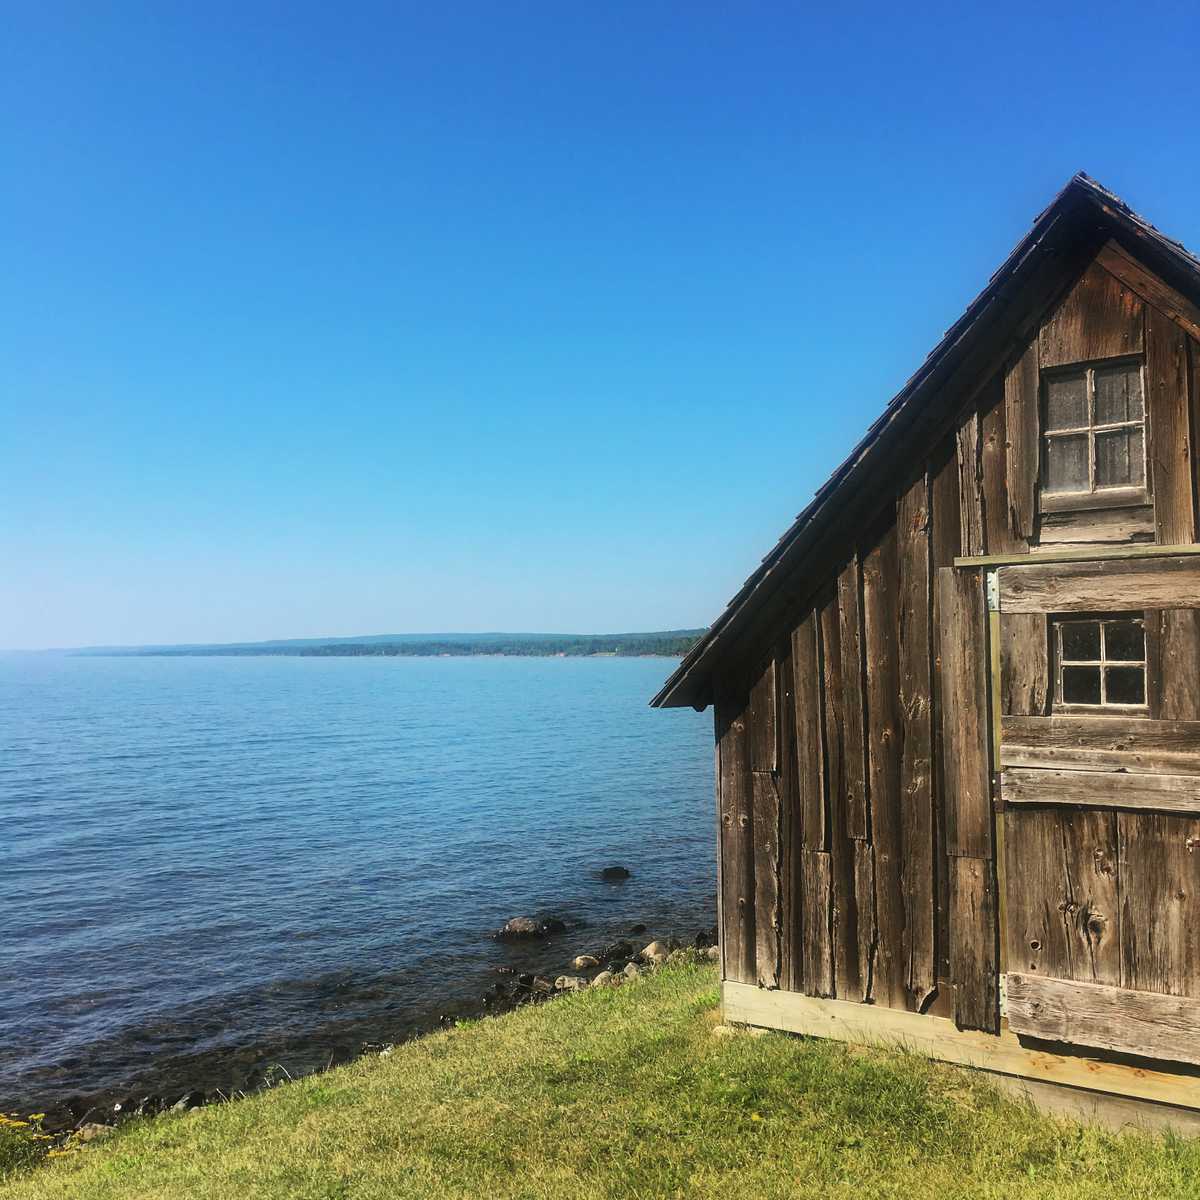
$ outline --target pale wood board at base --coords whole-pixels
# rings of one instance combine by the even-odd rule
[[[1022,1046],[1016,1036],[1004,1028],[1000,1035],[958,1029],[952,1020],[900,1010],[820,998],[724,981],[722,985],[724,1020],[858,1044],[891,1046],[921,1053],[937,1060],[998,1073],[1192,1109],[1200,1109],[1200,1077],[1107,1062],[1083,1056],[1063,1056]]]

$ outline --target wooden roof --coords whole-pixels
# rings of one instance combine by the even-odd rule
[[[1200,262],[1087,175],[1079,172],[1062,189],[964,312],[774,547],[650,703],[656,707],[705,706],[713,700],[713,681],[723,661],[735,663],[756,645],[756,636],[804,596],[804,570],[831,537],[852,538],[853,520],[868,514],[851,500],[869,489],[877,503],[880,478],[893,475],[908,452],[929,442],[945,420],[963,404],[962,381],[1019,334],[1036,297],[1045,295],[1046,280],[1073,264],[1079,266],[1106,241],[1112,238],[1184,296],[1200,303]]]

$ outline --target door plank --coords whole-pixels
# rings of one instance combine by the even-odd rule
[[[1050,696],[1050,662],[1048,624],[1045,613],[1015,613],[1002,615],[1000,640],[1001,674],[1000,712],[1005,715],[1040,716],[1046,712]]]
[[[1046,1040],[1117,1051],[1162,1060],[1200,1064],[1200,1001],[1105,985],[1011,973],[1006,976],[1007,1015],[1010,1031]]]
[[[943,568],[937,572],[941,614],[940,649],[943,740],[947,794],[947,852],[986,859],[991,856],[991,785],[988,754],[987,633],[982,580],[977,570],[961,571]]]
[[[1092,810],[1036,809],[1026,811],[1008,810],[1005,815],[1007,869],[1006,946],[1008,967],[1030,974],[1117,984],[1121,978],[1116,822],[1115,813]]]
[[[1195,933],[1200,926],[1200,820],[1180,816],[1121,812],[1117,814],[1121,901],[1122,983],[1126,988],[1200,998],[1200,945]]]
[[[1133,774],[1120,771],[1074,770],[1013,767],[1001,772],[1001,796],[1004,803],[1013,805],[1046,804],[1166,811],[1200,814],[1200,775]]]

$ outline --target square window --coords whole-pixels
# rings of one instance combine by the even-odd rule
[[[1052,623],[1056,671],[1055,706],[1124,710],[1145,708],[1147,701],[1146,643],[1144,617],[1126,614],[1059,618]]]
[[[1141,365],[1135,362],[1085,366],[1048,374],[1044,382],[1043,495],[1086,498],[1111,489],[1145,489],[1146,474],[1144,432],[1145,408]],[[1122,497],[1127,502],[1149,502],[1131,497]]]

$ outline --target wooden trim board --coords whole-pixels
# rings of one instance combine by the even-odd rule
[[[1041,1039],[1095,1047],[1157,1059],[1169,1059],[1200,1065],[1200,1000],[1086,982],[1010,972],[1005,979],[1009,1028]]]
[[[997,569],[1001,613],[1053,613],[1107,611],[1134,611],[1169,608],[1200,608],[1200,558],[1188,555],[1163,557],[1156,562],[1092,560],[1067,564],[1008,565]]]
[[[921,1053],[933,1059],[987,1071],[1106,1094],[1200,1110],[1200,1077],[1105,1061],[1084,1055],[1068,1056],[1023,1046],[1005,1023],[999,1035],[958,1029],[950,1019],[846,1001],[829,1000],[726,981],[722,983],[723,1018],[729,1021],[858,1044],[888,1046]]]
[[[958,569],[970,569],[980,567],[996,567],[1028,564],[1174,557],[1200,554],[1200,543],[1178,545],[1156,545],[1093,546],[1051,551],[1033,551],[1023,554],[1004,554],[956,556],[952,565]]]
[[[1001,772],[1000,793],[1004,805],[1065,805],[1075,807],[1120,808],[1200,814],[1200,776],[1135,773],[1124,773],[1120,769],[1098,770],[1078,770],[1008,767]]]

